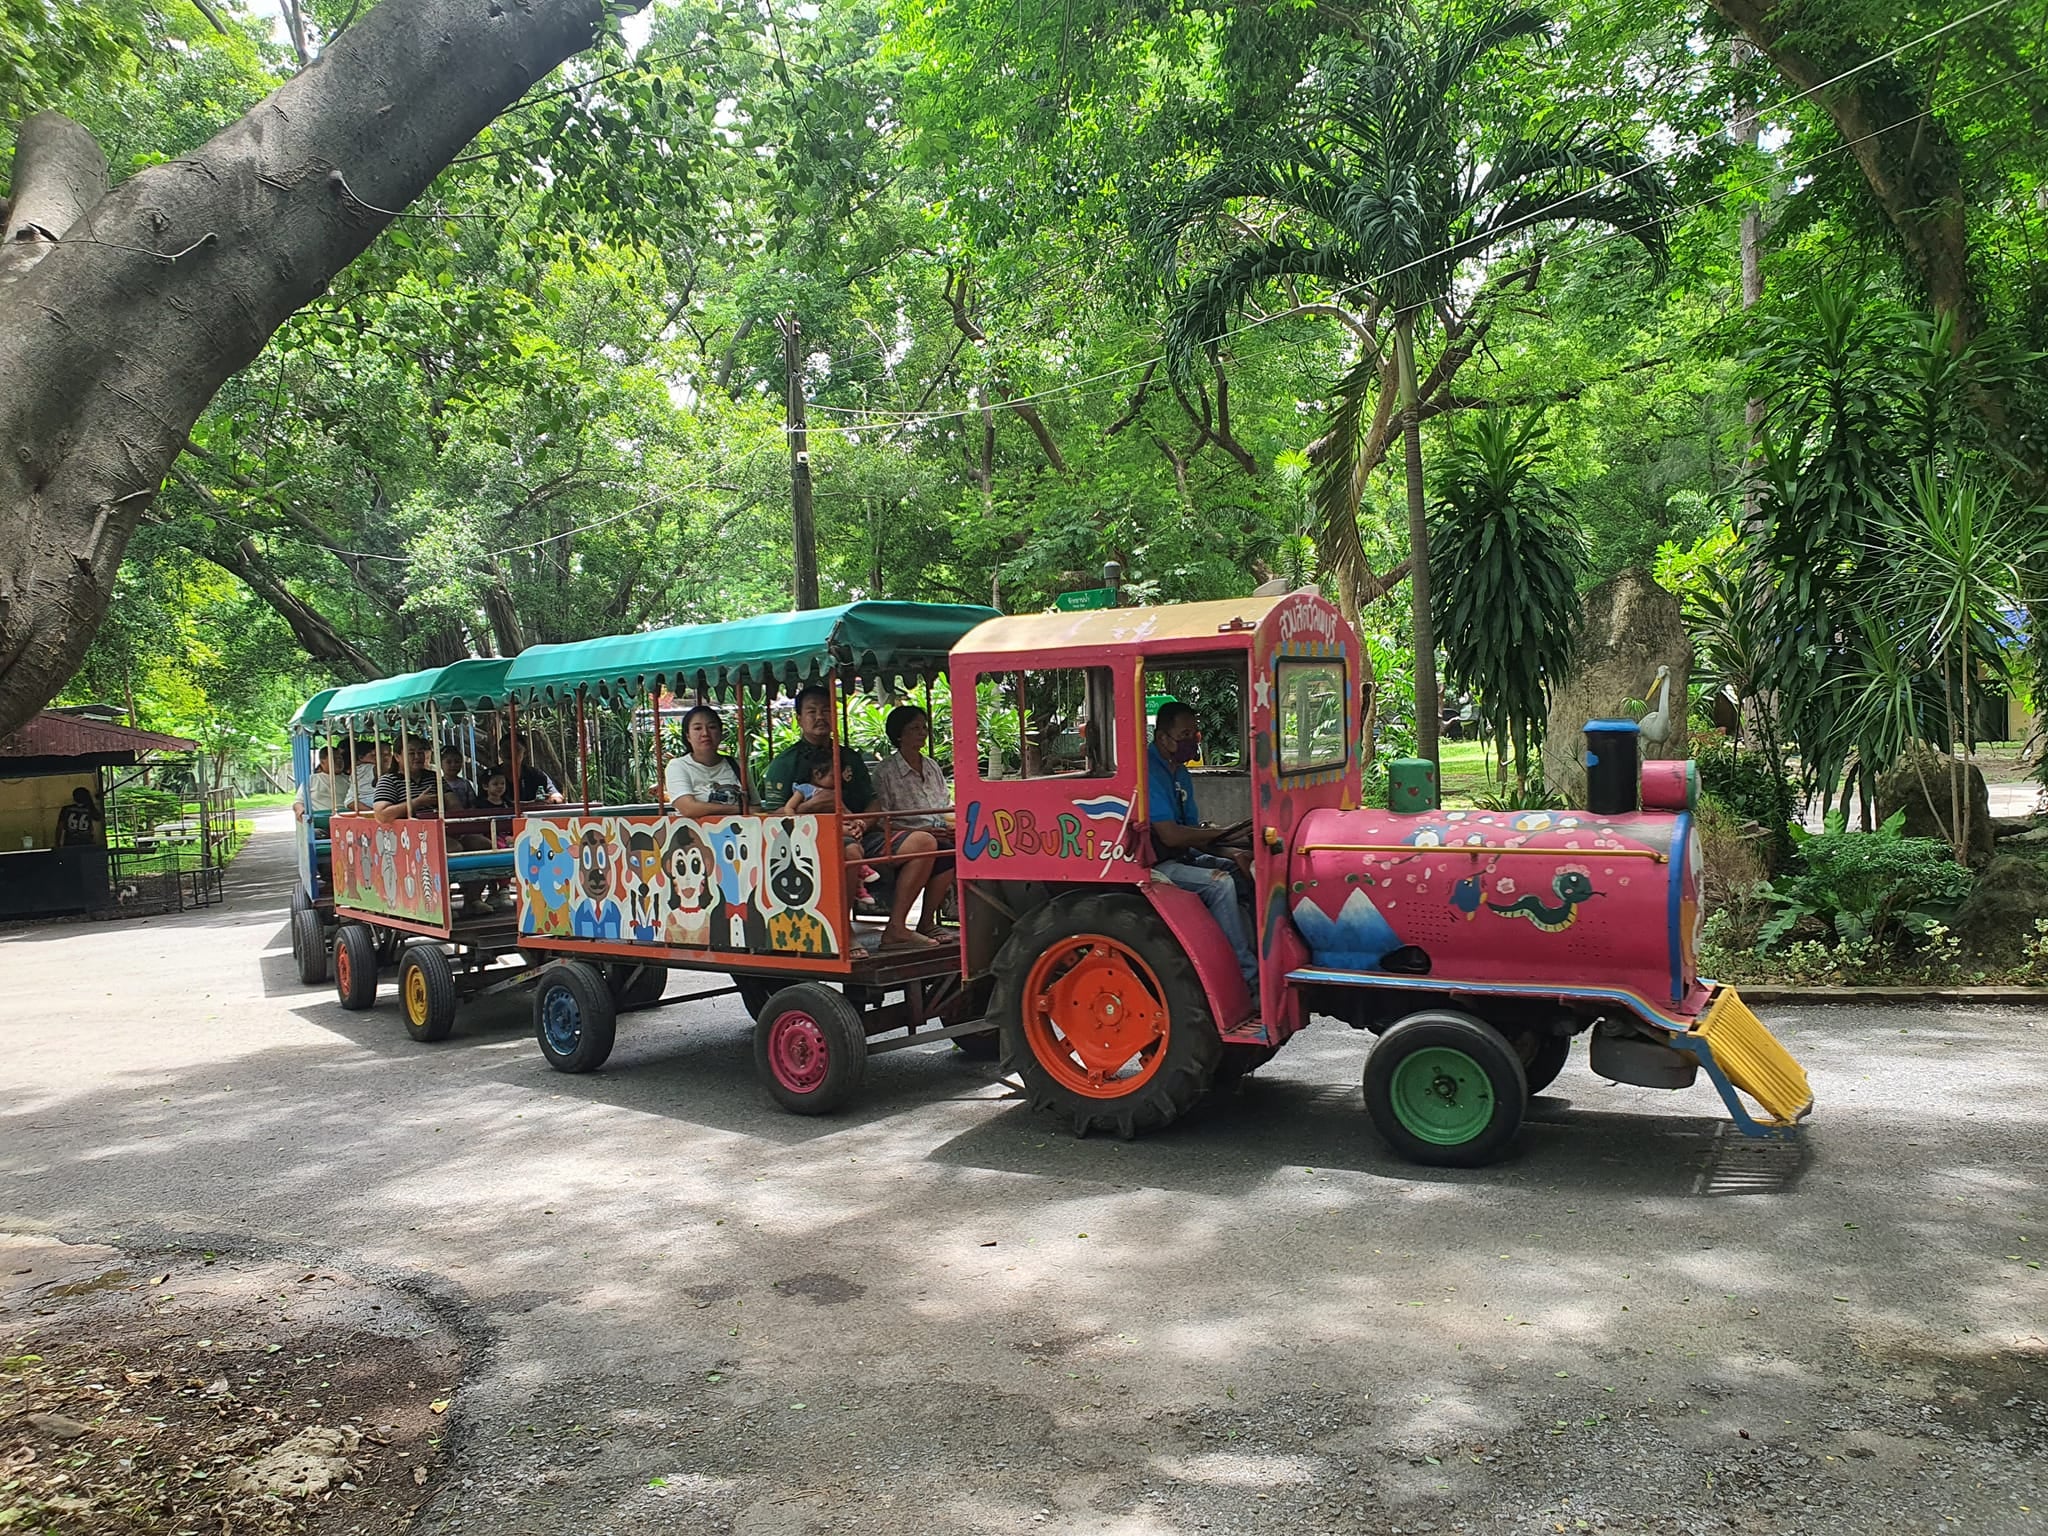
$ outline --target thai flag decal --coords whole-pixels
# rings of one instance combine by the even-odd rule
[[[1092,820],[1126,820],[1130,813],[1130,800],[1121,797],[1107,796],[1090,800],[1073,802],[1074,809],[1082,815]]]

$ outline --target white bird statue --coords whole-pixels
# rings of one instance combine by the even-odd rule
[[[1640,740],[1648,746],[1661,746],[1670,738],[1672,731],[1670,666],[1659,665],[1654,679],[1646,693],[1646,704],[1655,699],[1654,708],[1649,708],[1639,721]]]

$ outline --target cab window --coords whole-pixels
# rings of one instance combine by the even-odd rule
[[[1200,755],[1190,767],[1200,769],[1244,771],[1247,763],[1246,658],[1240,654],[1221,658],[1147,658],[1144,676],[1146,687],[1146,740],[1150,739],[1160,705],[1174,698],[1194,709],[1200,732]]]
[[[1282,775],[1292,775],[1340,767],[1346,761],[1347,745],[1345,739],[1347,697],[1345,667],[1341,661],[1281,661],[1276,668],[1276,704],[1277,758]]]
[[[1116,771],[1114,683],[1110,668],[1062,668],[983,674],[976,681],[977,750],[985,778],[1106,778]]]

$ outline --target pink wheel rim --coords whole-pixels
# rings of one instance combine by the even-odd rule
[[[801,1011],[779,1015],[770,1027],[768,1046],[770,1066],[778,1082],[791,1091],[804,1094],[815,1092],[824,1082],[830,1066],[829,1048],[824,1032],[813,1018]]]

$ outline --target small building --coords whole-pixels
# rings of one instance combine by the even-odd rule
[[[189,758],[199,750],[196,741],[127,727],[89,711],[46,709],[0,743],[0,918],[44,916],[96,911],[112,904],[114,890],[107,836],[108,770],[146,768],[174,758]],[[60,818],[82,788],[101,814],[90,845],[58,846]]]

